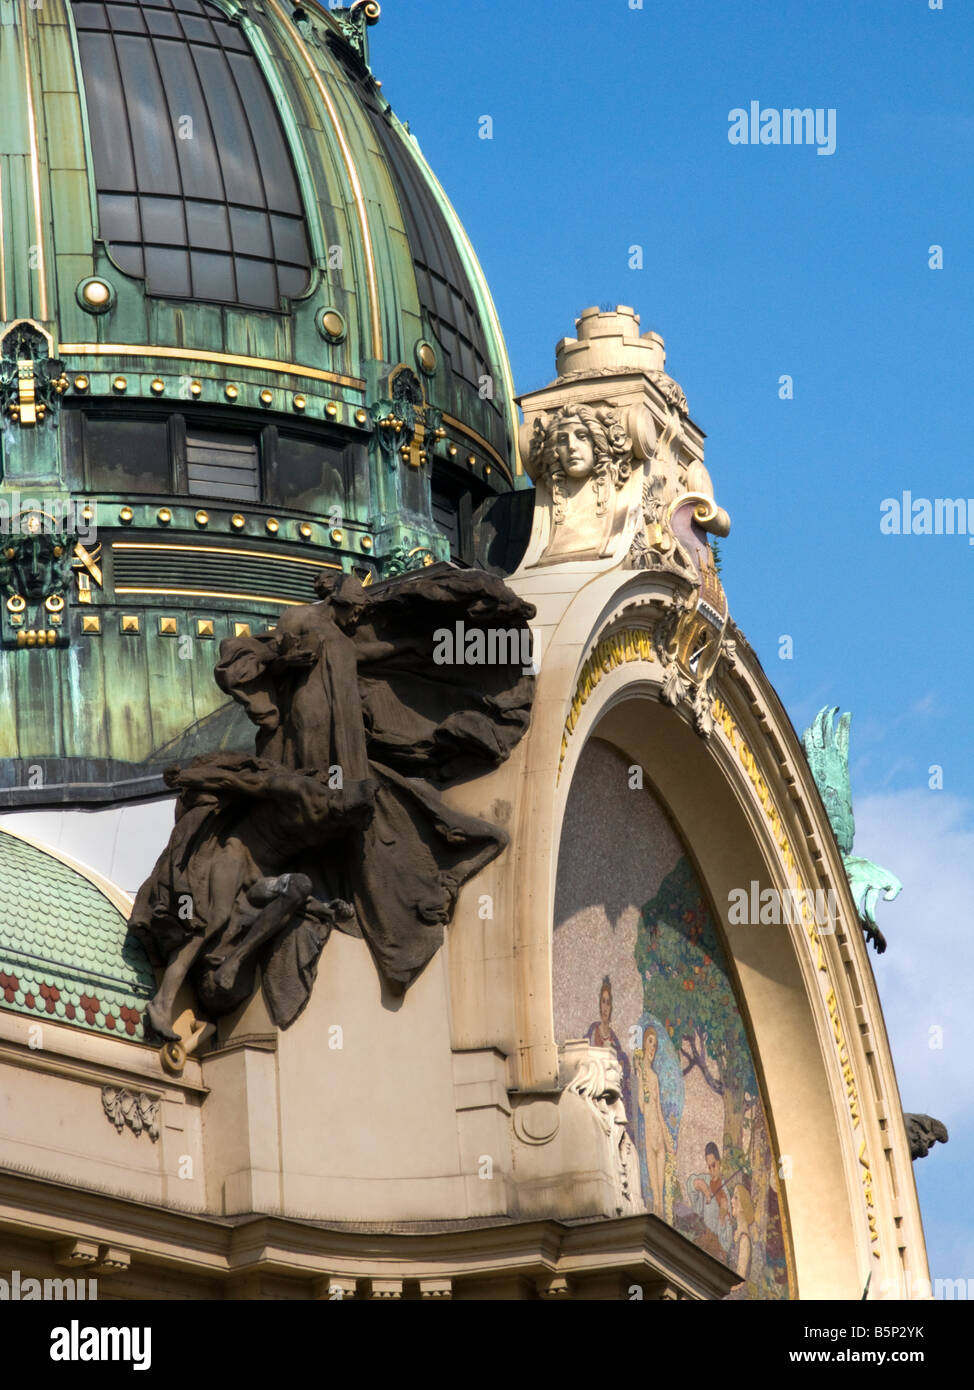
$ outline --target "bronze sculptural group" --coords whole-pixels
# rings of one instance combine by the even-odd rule
[[[224,641],[215,679],[258,726],[255,755],[215,752],[166,773],[166,781],[179,793],[172,838],[137,897],[130,924],[162,971],[162,982],[147,1010],[152,1029],[163,1039],[176,1040],[172,1006],[187,977],[209,1015],[226,1014],[251,995],[259,965],[264,996],[274,1023],[287,1028],[308,1001],[322,948],[333,927],[365,937],[388,989],[403,992],[438,950],[462,885],[501,852],[508,838],[498,826],[448,807],[442,787],[500,764],[523,735],[529,723],[534,677],[517,665],[436,664],[433,633],[462,620],[467,628],[523,630],[535,611],[492,575],[442,564],[371,587],[324,572],[315,583],[320,602],[288,608],[273,631]]]

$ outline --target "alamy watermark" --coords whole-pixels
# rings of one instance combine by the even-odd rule
[[[728,140],[733,145],[815,145],[818,155],[832,155],[836,148],[836,108],[762,108],[759,101],[751,100],[748,108],[734,108],[728,114],[729,127]]]
[[[96,1361],[131,1361],[133,1371],[148,1370],[151,1366],[151,1342],[152,1330],[150,1326],[82,1326],[78,1319],[72,1319],[68,1325],[56,1327],[51,1331],[50,1360],[55,1361],[81,1362]]]
[[[8,1277],[0,1276],[0,1301],[32,1301],[36,1300],[97,1301],[97,1279],[51,1278],[40,1279],[31,1277],[23,1278],[20,1269],[13,1269]]]
[[[880,532],[885,535],[970,535],[974,544],[974,499],[914,497],[911,491],[904,491],[899,498],[885,498],[880,503]]]
[[[13,492],[0,496],[0,535],[72,534],[84,544],[94,541],[97,535],[96,509],[90,500],[70,497],[41,497]]]
[[[458,620],[452,628],[439,628],[434,633],[433,662],[438,665],[497,665],[520,666],[523,672],[536,674],[540,667],[540,643],[530,629],[523,627],[505,629],[495,628],[466,627],[462,620]]]
[[[802,925],[814,922],[821,934],[833,934],[838,918],[838,900],[834,889],[816,889],[813,894],[805,890],[786,890],[782,892],[774,888],[761,889],[758,880],[752,880],[747,888],[735,888],[728,892],[728,922],[733,925]]]

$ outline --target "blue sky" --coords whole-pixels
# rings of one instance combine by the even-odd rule
[[[944,1119],[952,1139],[915,1166],[933,1277],[974,1279],[974,1212],[965,1175],[973,1144],[974,966],[966,938],[974,884],[974,739],[970,715],[973,550],[966,535],[883,535],[879,507],[886,497],[969,498],[974,531],[972,346],[974,110],[970,79],[974,10],[963,0],[846,0],[755,0],[733,6],[698,0],[575,0],[504,6],[469,0],[384,0],[382,20],[370,33],[373,65],[397,114],[408,122],[468,229],[494,294],[520,392],[554,376],[553,347],[587,305],[629,303],[666,341],[668,369],[688,395],[692,417],[708,434],[706,462],[734,527],[720,551],[732,614],[756,649],[799,731],[826,702],[854,711],[851,764],[858,825],[856,851],[889,866],[906,884],[900,900],[879,910],[890,947],[876,968],[905,1107]],[[755,100],[766,108],[834,108],[836,152],[820,156],[813,145],[730,145],[728,113]],[[629,269],[629,247],[643,247],[643,270]],[[793,660],[777,657],[782,634],[793,638]],[[482,115],[493,117],[493,139],[477,137]],[[781,376],[793,377],[793,400],[779,399]],[[943,790],[928,786],[933,764],[943,767]],[[943,247],[943,269],[928,266],[933,245]],[[928,1046],[933,1026],[943,1027],[943,1048]]]

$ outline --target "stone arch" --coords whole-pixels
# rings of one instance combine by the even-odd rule
[[[764,1102],[773,1153],[792,1176],[779,1184],[786,1224],[791,1234],[795,1281],[802,1297],[842,1294],[854,1298],[862,1291],[849,1286],[849,1270],[856,1267],[855,1223],[836,1126],[833,1092],[820,1048],[813,1002],[806,988],[800,959],[787,929],[735,926],[727,921],[728,891],[755,880],[763,887],[786,887],[762,851],[739,797],[707,746],[679,716],[642,691],[612,701],[598,719],[585,746],[595,739],[615,748],[628,763],[643,766],[646,786],[652,789],[679,834],[708,897],[736,977],[738,997]],[[600,871],[611,877],[613,867],[600,855]],[[630,843],[622,849],[630,859],[639,849]]]
[[[541,709],[516,837],[515,984],[518,1050],[516,1074],[523,1089],[546,1088],[557,1077],[557,1051],[551,990],[553,911],[560,835],[569,789],[581,754],[590,736],[611,743],[632,763],[638,763],[690,849],[697,870],[719,917],[737,975],[776,1154],[790,1158],[793,1178],[785,1184],[784,1202],[795,1254],[795,1279],[801,1297],[860,1297],[855,1269],[866,1267],[860,1216],[853,1206],[852,1172],[837,1129],[835,1083],[826,1064],[820,1008],[792,931],[735,927],[727,921],[728,892],[752,880],[783,893],[789,886],[781,866],[770,852],[758,810],[741,786],[730,759],[714,740],[701,739],[684,716],[661,701],[663,670],[655,653],[641,653],[635,633],[649,634],[658,612],[653,580],[646,578],[607,599],[601,620],[592,627],[596,642],[568,642],[559,657],[558,644],[571,613],[560,626],[548,651],[549,679],[572,689],[563,667],[572,659],[577,676],[593,649],[617,636],[622,645],[585,700],[564,749],[565,704]],[[544,667],[538,696],[544,699]]]

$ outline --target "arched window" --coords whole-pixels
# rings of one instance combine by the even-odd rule
[[[206,0],[116,0],[115,4],[77,0],[72,6],[78,33],[93,150],[101,235],[122,271],[145,280],[148,294],[281,310],[282,299],[305,291],[311,270],[308,242],[297,182],[281,124],[257,61],[239,27]]]

